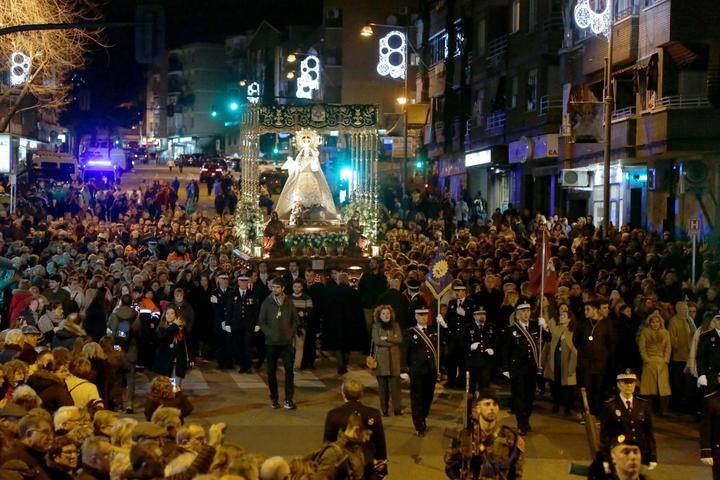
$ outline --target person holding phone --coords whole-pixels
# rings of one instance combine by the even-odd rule
[[[169,377],[175,377],[179,383],[184,378],[190,364],[190,361],[187,348],[187,341],[185,327],[185,322],[183,318],[174,307],[170,306],[161,319],[157,331],[157,351],[153,370],[157,373]]]

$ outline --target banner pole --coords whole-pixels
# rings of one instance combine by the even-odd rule
[[[542,247],[541,266],[542,270],[541,275],[540,303],[539,318],[543,316],[544,304],[545,283],[546,269],[547,269],[546,262],[546,249],[545,224],[541,225],[542,241]],[[542,329],[539,325],[539,330],[538,367],[542,368]],[[546,323],[549,319],[545,319]]]

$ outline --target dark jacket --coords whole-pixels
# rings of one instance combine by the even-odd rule
[[[362,448],[364,444],[350,439],[341,433],[337,441],[325,446],[319,459],[316,470],[319,478],[330,480],[357,480],[365,478],[365,470],[366,460],[364,457]]]
[[[409,323],[408,315],[409,303],[407,297],[398,290],[389,288],[378,297],[378,305],[390,305],[393,309],[395,315],[395,319],[399,325],[402,331],[404,331],[411,326]],[[414,315],[411,320],[414,324]]]
[[[700,458],[713,458],[713,451],[720,449],[720,392],[717,391],[705,397],[705,413],[700,430]]]
[[[129,362],[137,362],[138,356],[138,340],[140,336],[142,328],[139,316],[135,310],[131,307],[122,305],[109,316],[108,327],[111,330],[114,337],[118,337],[118,327],[122,321],[127,321],[130,325],[129,337],[124,343],[127,345],[122,345],[124,354]]]
[[[608,319],[603,319],[599,321],[591,321],[587,319],[578,321],[574,336],[574,341],[578,351],[578,364],[587,372],[593,374],[600,374],[604,373],[607,367],[610,356],[613,352],[613,339],[614,335],[612,327],[612,321]],[[591,336],[594,340],[589,340]]]
[[[28,386],[34,389],[35,391],[42,400],[42,407],[51,413],[54,413],[59,408],[63,406],[73,406],[74,403],[65,383],[53,373],[46,370],[39,370],[30,376],[27,382]]]
[[[84,328],[88,335],[97,343],[106,333],[107,329],[107,313],[97,306],[93,306],[87,309],[85,313]]]
[[[81,326],[67,320],[63,320],[59,326],[59,330],[55,334],[51,343],[52,348],[62,347],[72,349],[73,345],[78,338],[85,337],[86,333]]]
[[[362,307],[368,309],[375,308],[378,304],[378,299],[383,292],[387,289],[387,277],[382,273],[364,272],[359,280],[358,289],[361,299]]]
[[[405,330],[403,341],[401,345],[401,363],[403,371],[407,371],[411,375],[425,375],[437,372],[438,357],[437,346],[437,334],[426,329],[422,333],[419,326]]]
[[[697,353],[696,355],[698,376],[706,375],[708,385],[714,385],[718,383],[718,375],[720,375],[720,336],[715,329],[703,332],[699,337]]]
[[[366,463],[370,464],[375,460],[387,460],[387,455],[386,440],[380,411],[375,408],[367,406],[356,400],[351,400],[327,413],[325,420],[323,442],[333,442],[337,440],[340,433],[346,428],[349,417],[356,412],[360,414],[363,420],[363,423],[371,429],[372,433],[370,440],[363,445],[363,449]]]
[[[179,409],[181,413],[181,419],[183,419],[191,414],[193,410],[193,405],[181,391],[176,393],[174,398],[170,400],[166,400],[161,403],[155,402],[148,398],[146,400],[144,411],[145,416],[148,421],[150,421],[155,410],[161,407],[170,407]]]
[[[647,401],[636,396],[633,396],[631,413],[627,409],[618,394],[605,402],[600,418],[601,430],[601,453],[606,461],[610,461],[610,448],[613,439],[621,435],[638,442],[641,450],[643,464],[657,461],[656,445],[651,416],[651,404]]]
[[[324,301],[324,318],[322,336],[323,348],[329,350],[354,351],[367,351],[370,343],[358,292],[347,284],[332,285],[326,286],[326,297]]]
[[[45,454],[34,450],[26,446],[19,441],[15,441],[3,454],[0,458],[0,465],[9,460],[19,460],[25,463],[33,473],[32,480],[52,480],[48,473],[45,461]]]
[[[185,333],[179,334],[180,330],[178,326],[173,324],[169,326],[160,326],[157,331],[157,347],[155,360],[153,370],[158,374],[170,377],[173,376],[173,367],[175,367],[174,376],[184,378],[189,365],[189,357],[186,344]]]
[[[270,295],[262,303],[257,323],[265,335],[266,345],[284,346],[291,345],[296,334],[298,323],[298,317],[292,300],[288,295],[283,296],[283,300],[281,305],[279,305],[274,295]]]

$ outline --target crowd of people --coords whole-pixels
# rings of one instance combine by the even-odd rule
[[[187,203],[177,201],[180,184],[153,182],[131,191],[97,189],[88,184],[37,184],[28,188],[15,214],[2,213],[0,255],[5,257],[0,283],[2,429],[0,467],[24,479],[20,459],[40,479],[51,468],[64,471],[68,478],[106,478],[112,471],[115,478],[185,478],[201,473],[259,478],[309,478],[327,456],[345,459],[341,464],[357,473],[333,473],[321,478],[366,478],[388,459],[384,447],[361,453],[379,436],[369,428],[384,416],[404,414],[401,383],[409,380],[412,424],[420,437],[426,433],[439,371],[447,389],[466,389],[466,371],[477,403],[498,400],[487,388],[509,381],[519,440],[530,432],[536,392],[548,388],[554,411],[581,421],[580,385],[587,390],[590,412],[603,419],[624,375],[636,375],[640,396],[650,401],[659,416],[671,411],[698,414],[704,394],[714,391],[720,369],[720,352],[710,338],[720,326],[718,251],[709,243],[701,244],[697,257],[698,279],[690,279],[690,243],[624,226],[603,236],[590,217],[575,221],[509,208],[489,214],[481,197],[455,201],[426,190],[401,199],[385,194],[387,219],[379,257],[371,259],[361,275],[339,270],[315,271],[302,259],[290,260],[279,275],[265,261],[247,262],[233,254],[232,216],[227,206],[211,214],[193,205],[199,188],[188,184]],[[222,425],[213,426],[206,435],[201,426],[189,422],[192,406],[181,390],[187,371],[211,360],[221,369],[247,373],[266,369],[271,408],[296,409],[293,371],[315,368],[321,351],[329,352],[340,376],[347,372],[351,352],[363,352],[378,381],[379,407],[376,413],[348,414],[332,447],[291,462],[249,454],[222,442]],[[547,244],[556,282],[547,286],[542,302],[529,273],[543,244]],[[452,279],[452,287],[437,299],[426,284],[439,248]],[[145,422],[124,418],[139,408],[134,388],[138,370],[156,376],[144,407]],[[604,432],[602,461],[610,464],[610,450],[620,429]],[[282,401],[276,373],[280,359],[285,369]],[[656,464],[659,459],[647,452],[641,461]],[[235,186],[228,184],[223,188],[230,197]]]

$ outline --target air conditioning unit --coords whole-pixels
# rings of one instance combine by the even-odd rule
[[[589,187],[590,185],[590,177],[589,172],[585,171],[569,170],[563,170],[561,174],[560,181],[561,185],[566,188]]]
[[[709,170],[707,164],[701,160],[684,161],[683,170],[684,181],[683,182],[684,192],[699,194],[704,193],[707,189]]]

